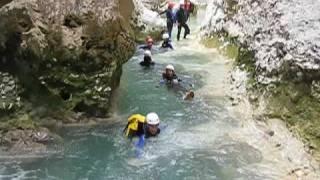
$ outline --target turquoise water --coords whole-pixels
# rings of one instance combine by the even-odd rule
[[[230,131],[236,131],[239,126],[238,122],[230,116],[227,108],[229,103],[222,88],[227,72],[227,68],[225,64],[225,59],[212,49],[207,49],[198,44],[196,38],[196,19],[192,19],[193,35],[187,40],[175,43],[176,51],[155,54],[153,58],[157,63],[155,67],[150,69],[141,68],[138,64],[142,57],[138,52],[123,68],[123,74],[120,85],[115,94],[113,101],[113,107],[114,117],[112,122],[98,126],[65,128],[61,130],[64,140],[63,146],[55,147],[56,152],[34,157],[2,157],[0,161],[0,179],[90,179],[94,180],[105,179],[157,179],[161,180],[196,179],[266,179],[274,179],[273,174],[265,174],[259,171],[255,165],[260,163],[263,158],[260,152],[244,142],[237,142],[227,135]],[[157,138],[148,139],[143,156],[139,159],[134,158],[134,150],[132,144],[123,137],[121,132],[126,123],[127,117],[135,112],[145,114],[153,110],[158,113],[161,119],[161,123],[168,125]],[[192,88],[196,93],[196,98],[192,101],[184,101],[181,93],[166,87],[158,85],[163,68],[169,63],[174,64],[178,75],[187,83],[183,84],[188,88]]]

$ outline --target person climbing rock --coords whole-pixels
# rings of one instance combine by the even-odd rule
[[[144,54],[144,58],[143,61],[140,62],[140,65],[143,66],[148,67],[154,65],[155,65],[155,63],[152,59],[152,54],[150,50],[145,50]]]
[[[175,20],[175,13],[173,9],[173,7],[176,5],[172,2],[168,2],[168,6],[166,10],[160,13],[160,15],[165,14],[166,14],[167,22],[167,29],[169,36],[170,39],[171,37],[172,31]]]
[[[146,40],[146,44],[139,47],[139,49],[148,50],[150,50],[151,52],[153,45],[154,41],[153,40],[150,36],[147,36]]]
[[[184,28],[184,38],[186,38],[189,33],[190,35],[190,30],[188,25],[187,24],[187,19],[184,8],[185,5],[183,0],[181,3],[180,1],[180,7],[178,11],[177,12],[176,16],[177,16],[178,30],[177,38],[178,42],[180,40],[180,36],[182,27]]]
[[[147,116],[144,116],[140,114],[135,114],[131,115],[128,119],[128,122],[126,126],[123,131],[124,135],[128,138],[132,140],[134,137],[138,137],[140,139],[135,143],[136,151],[136,156],[139,157],[141,156],[143,147],[144,147],[146,138],[155,137],[159,134],[160,134],[160,127],[159,129],[160,120],[159,116],[156,113],[152,112],[147,114]]]
[[[176,76],[175,70],[173,65],[167,65],[165,69],[165,72],[163,72],[162,77],[163,78],[160,82],[160,84],[166,83],[167,84],[178,84],[180,80],[179,78],[178,80],[177,74]]]
[[[171,43],[169,34],[165,33],[164,35],[163,33],[162,39],[163,37],[163,42],[161,46],[161,48],[169,48],[173,50],[174,49]]]

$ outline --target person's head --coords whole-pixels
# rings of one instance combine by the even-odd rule
[[[172,65],[167,65],[165,71],[166,75],[170,77],[172,77],[174,74],[174,66]]]
[[[145,39],[146,44],[150,38],[151,40],[152,38],[152,37],[148,35]]]
[[[153,39],[151,38],[150,37],[147,41],[147,43],[148,47],[152,47],[153,43]]]
[[[152,56],[152,54],[150,50],[145,50],[144,52],[144,56],[149,57],[151,58]]]
[[[165,41],[169,41],[170,36],[169,35],[168,33],[164,33],[162,37],[163,40]]]
[[[160,120],[157,114],[153,112],[152,112],[148,114],[147,114],[146,118],[147,126],[147,131],[152,135],[156,135],[158,131],[158,127],[160,123]]]
[[[173,8],[175,5],[173,2],[169,2],[168,5],[168,9],[173,9]]]

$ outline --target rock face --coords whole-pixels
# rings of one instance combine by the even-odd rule
[[[153,10],[157,9],[162,0],[147,0],[143,1],[129,0],[38,0],[5,0],[0,2],[0,140],[0,145],[13,154],[25,153],[46,152],[46,143],[60,138],[41,126],[51,127],[64,123],[83,123],[93,118],[83,118],[83,115],[94,117],[107,117],[112,92],[118,85],[122,71],[122,65],[133,55],[135,48],[136,33],[150,33],[158,31],[164,26],[164,20],[155,21],[151,18],[159,16]]]
[[[306,0],[302,1],[296,0],[270,0],[266,1],[260,0],[251,1],[243,0],[207,0],[207,18],[202,27],[204,37],[219,34],[222,39],[236,39],[236,43],[239,47],[239,55],[236,62],[238,66],[232,74],[232,79],[235,84],[233,89],[241,94],[234,93],[233,99],[238,102],[241,98],[250,102],[255,107],[254,112],[257,119],[267,119],[278,118],[284,120],[290,129],[304,141],[306,148],[320,161],[320,140],[319,136],[320,122],[319,124],[320,106],[320,35],[318,31],[320,30],[319,1]]]
[[[265,78],[271,78],[273,82],[282,79],[307,80],[312,81],[318,79],[320,67],[320,34],[316,32],[320,29],[319,13],[318,10],[320,6],[319,1],[305,0],[307,1],[291,0],[250,1],[242,0],[208,0],[208,18],[203,27],[207,34],[224,31],[231,36],[236,37],[242,45],[255,52],[255,66],[260,76],[259,81],[269,83]]]
[[[150,35],[156,39],[160,38],[161,36],[161,32],[166,29],[166,20],[160,17],[158,12],[157,11],[166,5],[164,0],[133,0],[134,4],[134,11],[133,15],[131,19],[131,24],[135,31],[137,41],[144,41],[146,35]]]
[[[133,33],[130,26],[119,13],[119,1],[110,1],[90,0],[82,1],[74,0],[68,1],[16,0],[2,7],[0,11],[0,76],[2,99],[0,105],[4,104],[1,109],[13,109],[43,115],[47,113],[66,112],[83,112],[95,116],[105,116],[109,106],[109,101],[112,91],[119,83],[121,72],[121,65],[127,61],[133,53],[135,48]]]

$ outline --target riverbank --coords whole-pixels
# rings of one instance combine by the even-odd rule
[[[304,142],[305,149],[317,159],[319,160],[319,138],[318,134],[319,126],[318,119],[319,115],[318,86],[318,78],[319,66],[318,62],[319,56],[319,38],[318,34],[314,33],[314,29],[318,29],[317,12],[316,8],[320,4],[309,1],[280,1],[276,0],[265,2],[227,1],[220,1],[212,0],[208,2],[207,12],[208,14],[206,21],[203,25],[203,34],[207,36],[212,37],[214,41],[227,46],[232,45],[238,48],[237,52],[234,72],[239,72],[242,77],[234,79],[236,85],[245,84],[242,88],[242,95],[236,95],[232,98],[236,104],[240,101],[249,101],[258,120],[267,122],[271,119],[281,119],[292,133],[299,139]],[[291,19],[293,13],[295,15],[296,19]]]

